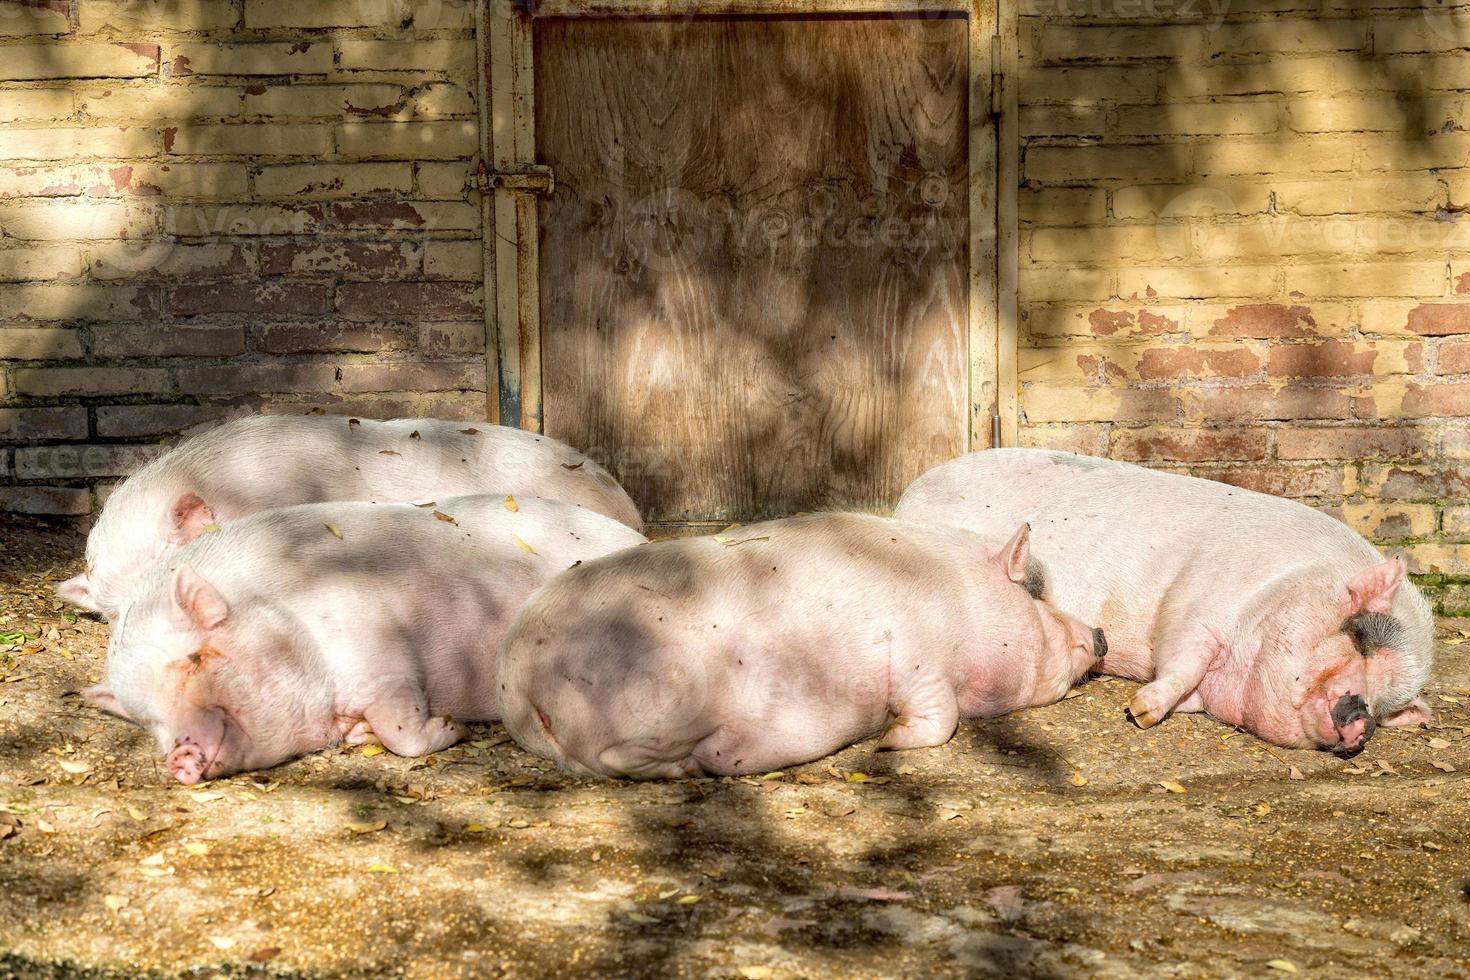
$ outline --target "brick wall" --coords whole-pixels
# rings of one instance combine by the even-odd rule
[[[84,514],[96,504],[89,484],[105,484],[147,459],[160,441],[200,421],[253,409],[485,417],[486,401],[479,197],[466,190],[478,143],[473,2],[432,0],[0,0],[0,510]]]
[[[1330,511],[1385,547],[1401,548],[1446,609],[1470,611],[1470,246],[1470,125],[1464,92],[1470,81],[1470,7],[1367,0],[1028,0],[1021,28],[1022,173],[1019,377],[1023,443],[1113,456],[1297,498]]]

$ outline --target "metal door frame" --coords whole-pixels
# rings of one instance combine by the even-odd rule
[[[543,431],[537,195],[550,192],[555,176],[536,166],[533,36],[535,18],[825,14],[964,14],[969,24],[969,292],[968,331],[969,449],[1015,444],[1017,428],[1018,143],[1016,77],[1018,54],[1017,0],[739,0],[480,0],[476,23],[480,62],[481,163],[479,172],[485,247],[485,303],[488,394],[487,418],[534,431]]]

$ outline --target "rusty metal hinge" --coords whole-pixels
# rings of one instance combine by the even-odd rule
[[[504,170],[492,170],[482,161],[474,174],[476,189],[483,194],[498,189],[503,189],[549,196],[555,189],[554,171],[549,166],[529,164],[516,165]]]

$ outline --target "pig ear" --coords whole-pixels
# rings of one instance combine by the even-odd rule
[[[180,547],[191,542],[205,532],[205,527],[215,522],[213,514],[202,498],[191,492],[180,495],[170,507],[166,522],[165,534],[170,543]]]
[[[84,572],[56,585],[55,592],[57,596],[70,603],[92,612],[97,612],[98,608],[92,598],[88,578]]]
[[[135,721],[121,705],[113,693],[103,685],[98,685],[85,689],[82,693],[83,698],[90,704],[107,713],[130,722]]]
[[[1396,555],[1387,561],[1361,573],[1346,584],[1347,596],[1344,601],[1345,615],[1350,617],[1365,611],[1383,614],[1390,613],[1396,591],[1405,579],[1406,565],[1402,556]]]
[[[1010,540],[1001,550],[997,556],[996,561],[1010,580],[1015,583],[1022,583],[1026,580],[1029,561],[1029,522],[1021,525]]]
[[[174,573],[172,584],[175,617],[184,625],[204,631],[212,630],[224,622],[228,614],[228,606],[222,595],[190,566],[186,564],[179,566]]]
[[[1432,723],[1433,718],[1431,706],[1422,698],[1416,698],[1408,705],[1388,715],[1380,720],[1379,724],[1390,727],[1406,727]]]

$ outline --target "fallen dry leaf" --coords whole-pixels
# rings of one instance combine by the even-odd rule
[[[1450,763],[1442,760],[1433,759],[1428,761],[1431,766],[1443,772],[1452,773],[1457,771],[1456,767]]]
[[[1178,782],[1173,780],[1161,780],[1158,784],[1170,793],[1179,794],[1183,794],[1187,792],[1186,788]]]
[[[59,763],[62,769],[67,772],[73,774],[83,774],[89,772],[91,769],[90,765],[83,761],[63,759]]]
[[[1447,740],[1438,737],[1429,739],[1428,746],[1433,749],[1445,749],[1450,747],[1451,743]]]
[[[559,464],[565,469],[570,470],[575,470],[580,468],[585,464],[585,460],[572,464],[563,463]]]
[[[1081,787],[1088,784],[1088,779],[1079,772],[1075,772],[1069,777],[1069,781],[1073,786]]]
[[[361,745],[359,755],[366,757],[371,757],[383,754],[385,750],[381,744],[373,743]]]
[[[458,526],[457,520],[451,516],[438,510],[433,510],[433,516],[438,520]]]
[[[504,502],[504,506],[506,510],[513,512],[519,512],[519,507],[513,495],[506,495]]]
[[[232,937],[224,936],[210,936],[209,940],[216,948],[223,951],[231,949],[237,944],[237,940]]]
[[[248,959],[254,962],[265,962],[279,955],[282,951],[281,947],[264,947],[254,951],[249,955]]]
[[[1305,780],[1306,777],[1303,774],[1296,766],[1289,766],[1289,778],[1292,780]]]
[[[208,855],[210,849],[207,843],[196,841],[190,841],[183,845],[186,852],[195,856],[204,856]]]
[[[1298,972],[1298,969],[1292,961],[1285,959],[1274,959],[1267,962],[1267,967],[1274,970],[1294,974]]]
[[[1259,802],[1251,807],[1251,812],[1257,816],[1264,816],[1270,814],[1273,809],[1270,805],[1264,802]]]
[[[738,975],[745,980],[768,980],[773,974],[773,969],[767,966],[751,965],[742,965],[737,968]]]
[[[223,794],[218,792],[199,791],[189,793],[190,798],[199,803],[208,803],[217,801],[223,798]]]
[[[335,537],[341,541],[343,538],[343,534],[339,527],[331,523],[324,523],[324,527]]]
[[[223,529],[219,523],[208,523],[203,526],[203,531],[206,533],[216,533]]]
[[[401,872],[397,868],[386,864],[371,864],[366,869],[367,873],[400,874]]]
[[[472,435],[479,434],[480,430],[472,427],[459,430],[461,434]]]
[[[401,456],[402,454],[396,451],[390,450],[380,450],[379,453],[380,455]]]
[[[385,829],[387,825],[387,820],[378,820],[376,821],[358,821],[350,822],[345,825],[350,832],[355,835],[362,835],[376,832]]]
[[[513,540],[516,546],[527,553],[535,554],[536,553],[532,547],[517,535],[513,535]]]

